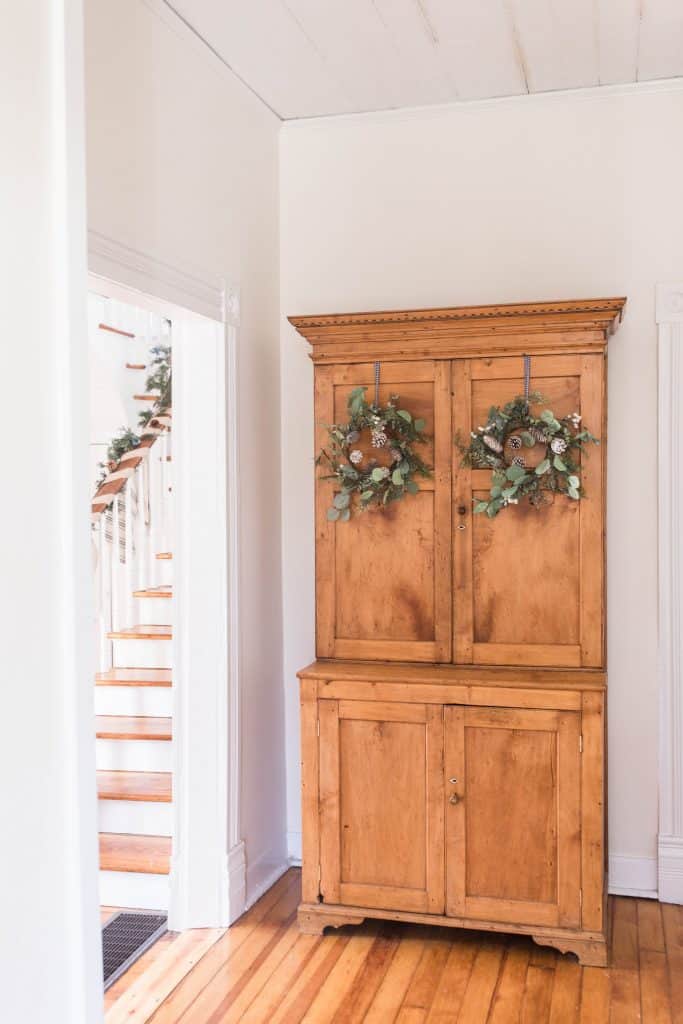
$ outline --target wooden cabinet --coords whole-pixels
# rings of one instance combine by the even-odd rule
[[[415,496],[343,523],[330,523],[325,514],[335,494],[330,480],[316,483],[316,662],[301,672],[303,859],[301,927],[311,933],[369,916],[530,934],[537,942],[576,952],[583,963],[606,963],[604,793],[605,678],[604,523],[606,342],[621,317],[624,299],[296,318],[291,321],[313,346],[317,448],[326,444],[325,424],[347,421],[346,403],[352,387],[372,388],[379,362],[381,403],[394,393],[415,416],[425,420],[432,477]],[[463,467],[455,442],[486,422],[490,406],[503,404],[522,392],[525,357],[530,357],[530,387],[558,417],[575,411],[602,443],[582,455],[581,474],[585,497],[577,502],[560,495],[541,511],[521,502],[493,519],[473,514],[473,503],[488,492],[490,473]]]

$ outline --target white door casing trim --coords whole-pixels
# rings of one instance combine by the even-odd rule
[[[174,831],[170,881],[169,928],[225,927],[243,913],[246,896],[246,856],[241,834],[239,586],[237,418],[237,350],[240,315],[239,289],[218,279],[200,278],[89,232],[90,285],[96,289],[170,317],[174,350],[174,378],[173,485],[175,489],[174,518],[174,634],[173,783]]]
[[[659,899],[664,902],[683,904],[683,561],[683,437],[683,417],[679,414],[683,395],[683,283],[677,284],[658,284],[656,292],[656,317],[658,326],[659,426],[658,432],[659,602],[659,791],[658,885]]]

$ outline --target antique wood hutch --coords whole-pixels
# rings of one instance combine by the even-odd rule
[[[375,363],[380,361],[380,403],[393,394],[425,424],[432,475],[414,496],[341,523],[327,521],[333,482],[318,479],[316,505],[316,661],[300,672],[303,811],[303,890],[299,918],[302,930],[314,932],[370,917],[530,934],[536,942],[576,953],[583,964],[606,964],[605,719],[605,575],[606,345],[623,314],[624,298],[290,318],[311,345],[315,370],[316,447],[326,444],[326,424],[345,422],[348,393],[356,386],[373,387]],[[585,497],[577,502],[561,495],[541,510],[522,502],[493,518],[473,514],[473,502],[488,493],[491,471],[464,467],[454,440],[486,422],[489,408],[520,394],[525,355],[530,357],[531,387],[559,417],[576,410],[601,443],[582,457],[581,474]]]

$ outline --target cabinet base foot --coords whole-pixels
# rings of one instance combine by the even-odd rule
[[[299,930],[305,934],[322,935],[326,927],[338,928],[345,925],[360,925],[366,918],[352,914],[335,913],[331,914],[324,911],[313,911],[308,907],[300,906],[297,914]]]
[[[608,963],[607,943],[598,939],[584,939],[567,936],[559,936],[537,935],[532,933],[531,937],[535,943],[541,946],[546,946],[556,949],[562,953],[574,953],[582,966],[606,967]]]

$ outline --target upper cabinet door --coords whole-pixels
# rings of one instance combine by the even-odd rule
[[[559,417],[578,410],[584,426],[603,442],[598,446],[591,444],[582,456],[581,475],[586,497],[578,501],[558,495],[552,504],[536,511],[526,500],[503,510],[494,518],[473,514],[473,501],[488,497],[491,471],[463,469],[457,449],[454,455],[454,660],[458,663],[569,667],[601,667],[604,663],[604,473],[605,434],[604,411],[604,356],[596,354],[536,355],[531,359],[531,391],[540,392],[544,400],[538,408],[549,408]],[[463,437],[487,422],[490,406],[501,406],[523,391],[523,356],[459,360],[453,364],[454,430]]]
[[[380,404],[386,404],[392,394],[400,395],[399,405],[424,422],[430,443],[419,446],[419,454],[434,470],[432,479],[419,480],[420,491],[381,510],[375,509],[352,516],[349,522],[328,522],[326,516],[335,494],[333,482],[319,479],[325,470],[318,470],[316,509],[317,544],[316,549],[317,648],[318,657],[438,662],[451,661],[451,455],[452,451],[450,361],[423,360],[381,364]],[[317,450],[327,444],[326,425],[348,422],[347,401],[351,389],[365,385],[371,398],[374,393],[374,363],[317,366],[315,369]],[[359,448],[367,448],[367,439],[360,438]]]

